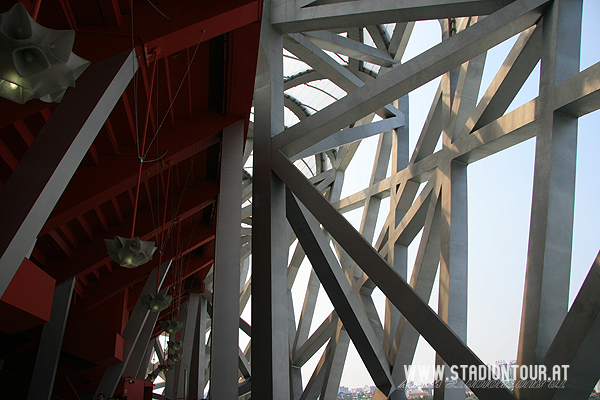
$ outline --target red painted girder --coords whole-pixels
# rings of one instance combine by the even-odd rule
[[[94,233],[89,224],[83,215],[80,215],[76,218],[79,223],[89,239],[90,240],[94,239],[93,238]]]
[[[21,136],[28,146],[29,146],[33,143],[34,137],[29,129],[23,120],[18,120],[13,123],[13,124]]]
[[[5,99],[0,99],[0,108],[2,111],[0,114],[0,129],[15,122],[23,119],[37,112],[50,107],[50,104],[42,102],[36,99],[30,101],[22,105],[13,102]]]
[[[133,117],[132,107],[127,94],[127,91],[124,91],[121,100],[122,100],[127,118],[128,123],[132,137],[134,144],[137,139],[137,136],[135,126],[134,115]]]
[[[202,271],[206,271],[205,277],[214,262],[214,251],[215,241],[210,241],[212,242],[207,243],[206,250],[205,254],[201,257],[196,257],[189,259],[184,259],[183,270],[183,280],[195,274],[197,276]],[[166,279],[163,287],[173,284],[173,276],[170,274]]]
[[[72,248],[76,249],[78,245],[78,240],[73,233],[69,228],[67,225],[64,225],[59,228]]]
[[[61,282],[72,276],[82,277],[106,264],[111,259],[107,256],[105,243],[101,238],[113,239],[116,235],[123,236],[128,235],[132,217],[125,217],[123,226],[110,225],[107,234],[97,234],[97,240],[89,242],[80,242],[77,250],[72,252],[72,256],[68,259],[56,258],[48,258],[45,271],[56,279]],[[211,181],[205,181],[198,187],[188,187],[182,200],[179,212],[175,219],[185,219],[193,215],[214,202],[218,192],[218,184]],[[149,210],[139,210],[139,214],[136,234],[143,240],[148,240],[159,234],[161,228],[158,224],[155,230],[152,222],[152,216]],[[171,219],[167,218],[166,228],[171,224]]]
[[[72,220],[86,212],[135,186],[137,182],[137,175],[139,164],[137,158],[128,156],[116,157],[106,157],[100,156],[99,167],[80,167],[76,176],[72,179],[40,234],[43,235]],[[192,120],[178,120],[176,129],[162,131],[163,137],[168,137],[168,147],[169,151],[163,160],[163,165],[159,168],[165,171],[170,160],[175,165],[201,151],[218,142],[221,138],[217,135],[223,129],[235,122],[237,118],[225,117],[214,113],[197,111]],[[154,177],[157,172],[156,164],[148,163],[143,172],[143,176]]]
[[[120,25],[121,21],[121,17],[122,17],[119,5],[117,0],[100,0],[98,1],[105,25],[116,26]]]
[[[114,269],[112,274],[103,276],[101,280],[96,282],[90,282],[88,287],[83,297],[80,301],[81,305],[87,310],[92,309],[140,280],[158,265],[158,255],[155,255],[154,259],[150,262],[134,269],[128,269],[119,267]],[[214,241],[215,235],[215,231],[205,225],[196,229],[193,234],[193,247],[196,248],[209,242]],[[198,269],[212,261],[206,257],[197,257],[193,260],[201,260],[191,263],[191,268]],[[163,263],[170,258],[163,257]],[[172,275],[170,271],[169,277]]]
[[[144,43],[149,53],[156,47],[161,47],[160,59],[197,44],[202,36],[202,31],[205,30],[203,42],[246,25],[260,20],[260,0],[232,0],[217,2],[210,2],[191,0],[160,3],[161,11],[171,18],[168,22],[149,5],[137,3],[134,12],[135,21],[134,32],[136,43]],[[80,56],[93,62],[121,52],[131,48],[131,22],[129,18],[124,18],[120,27],[103,26],[78,24],[78,37],[73,51]],[[136,52],[143,56],[144,52],[142,46],[136,46]],[[99,45],[97,37],[98,32],[103,35],[103,41]],[[149,62],[154,61],[154,57],[150,55]],[[85,35],[89,33],[94,35]]]
[[[0,139],[0,156],[9,167],[12,171],[13,170],[15,169],[18,163],[17,159],[5,143]]]
[[[167,88],[168,100],[169,104],[173,104],[173,96],[171,78],[170,74],[169,59],[168,57],[163,58],[164,62],[164,67],[165,79]],[[168,122],[165,127],[169,126],[173,126],[175,122],[174,109],[172,106],[169,111],[170,115],[170,125]]]

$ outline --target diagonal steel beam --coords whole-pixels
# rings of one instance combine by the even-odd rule
[[[344,249],[386,296],[449,365],[472,365],[477,368],[486,366],[476,355],[421,298],[399,274],[390,267],[387,263],[342,215],[338,213],[324,197],[319,193],[314,188],[282,153],[274,153],[272,159],[275,172],[329,233]],[[513,399],[512,395],[500,381],[475,381],[472,389],[478,397],[489,399]],[[457,373],[460,379],[467,380],[460,368]]]
[[[339,131],[328,137],[320,142],[293,156],[291,159],[295,160],[332,149],[343,145],[352,143],[381,133],[387,131],[401,127],[405,125],[405,118],[403,114],[398,116],[379,121],[361,125]]]
[[[361,305],[345,275],[317,221],[302,205],[298,203],[289,190],[286,194],[286,215],[293,229],[306,252],[311,263],[329,297],[376,385],[382,392],[389,393],[395,388],[391,377],[389,362],[383,351],[381,343],[377,337]]]
[[[398,62],[392,59],[387,51],[381,50],[333,33],[328,31],[312,31],[303,33],[310,41],[314,43],[322,49],[345,55],[355,59],[364,61],[386,67],[391,67]]]
[[[94,396],[97,397],[98,393],[104,393],[112,396],[114,393],[126,367],[129,362],[150,312],[142,304],[141,299],[138,299],[125,328],[122,335],[125,342],[125,346],[123,354],[123,361],[109,366],[106,370]],[[153,270],[147,280],[140,297],[150,293],[155,293],[157,287],[161,287],[171,266],[171,260],[162,265],[159,273],[158,268]]]
[[[59,106],[44,126],[0,192],[0,210],[11,210],[3,213],[0,217],[0,264],[0,296],[4,293],[21,263],[32,247],[41,229],[111,111],[130,81],[137,68],[135,53],[126,52],[93,65],[81,76],[77,83],[77,88],[70,89]]]
[[[560,380],[566,379],[566,384],[560,388],[545,386],[538,391],[543,392],[539,398],[550,399],[588,399],[600,375],[600,360],[597,356],[600,346],[600,298],[598,294],[600,290],[600,252],[596,258],[571,307],[551,345],[547,352],[543,362],[549,372],[556,371],[555,366],[560,366],[561,372]],[[563,369],[564,364],[569,366],[567,370]]]
[[[473,58],[536,23],[539,19],[548,0],[517,0],[474,25],[394,69],[383,76],[350,93],[342,99],[321,110],[273,138],[273,149],[280,149],[289,156],[306,148],[373,111],[401,97],[446,72]]]

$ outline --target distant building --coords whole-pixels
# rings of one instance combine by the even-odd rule
[[[346,394],[350,393],[349,388],[344,386],[340,386],[339,389],[338,394]]]
[[[411,390],[406,393],[406,397],[409,399],[419,399],[429,395],[426,391],[418,390]]]

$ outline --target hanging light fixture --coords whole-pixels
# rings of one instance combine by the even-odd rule
[[[161,371],[166,372],[170,371],[173,367],[173,365],[165,364],[160,364],[158,367]]]
[[[145,308],[152,312],[159,312],[165,309],[170,305],[172,301],[172,295],[154,294],[149,293],[140,297],[141,303]]]
[[[174,320],[172,321],[162,321],[160,322],[161,328],[163,331],[170,334],[178,332],[183,326],[183,322],[179,322],[179,321]]]
[[[179,350],[183,348],[184,341],[183,340],[179,340],[173,341],[169,340],[168,344],[169,348],[170,348],[174,350]]]
[[[146,380],[153,382],[157,377],[158,375],[158,373],[152,372],[151,374],[150,372],[146,378]]]
[[[179,353],[170,353],[168,356],[169,359],[175,362],[177,362],[181,360],[181,354]]]
[[[72,52],[75,35],[74,30],[66,31],[49,29],[40,25],[30,16],[22,3],[18,2],[7,12],[0,15],[0,96],[15,102],[23,104],[34,97],[45,102],[60,102],[67,89],[75,86],[75,81],[91,63],[79,57]]]
[[[105,239],[105,243],[107,247],[107,252],[109,256],[121,266],[128,268],[133,268],[146,263],[152,259],[152,255],[157,249],[157,248],[152,241],[141,241],[139,237],[131,238],[124,238],[116,235],[113,240]]]

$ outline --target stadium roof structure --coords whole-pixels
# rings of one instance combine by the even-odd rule
[[[405,365],[411,365],[420,336],[436,351],[439,365],[469,366],[456,371],[480,399],[587,399],[600,377],[600,363],[596,355],[600,284],[597,259],[569,309],[569,286],[573,229],[578,119],[600,108],[600,63],[579,71],[583,0],[429,0],[425,1],[241,0],[214,4],[184,0],[155,2],[46,0],[25,6],[39,11],[38,23],[49,28],[76,30],[74,53],[92,63],[58,106],[34,100],[23,105],[0,101],[0,311],[0,383],[18,398],[96,399],[96,393],[121,394],[130,389],[131,398],[202,398],[207,385],[212,399],[336,399],[348,349],[352,342],[376,387],[373,399],[404,399]],[[536,143],[530,223],[517,360],[518,365],[571,366],[565,387],[515,385],[514,391],[496,378],[466,375],[488,367],[467,343],[468,243],[467,166],[532,138]],[[119,267],[106,253],[105,240],[130,234],[158,244],[152,262],[130,269]],[[378,137],[369,186],[342,198],[342,188],[354,178],[345,173],[362,140]],[[422,128],[409,132],[409,93],[436,79],[440,80]],[[406,61],[403,57],[417,21],[439,20],[441,42]],[[518,36],[490,85],[481,88],[487,50]],[[539,62],[539,95],[513,110],[509,107]],[[173,295],[172,303],[161,313],[151,312],[141,304],[157,293]],[[435,398],[465,398],[466,388],[441,383]],[[318,320],[317,297],[322,286],[334,309],[324,320]],[[309,276],[301,305],[292,299],[305,269]],[[428,305],[436,276],[440,276],[437,313]],[[363,208],[359,229],[355,229],[343,213]],[[372,297],[376,289],[385,295],[385,315],[380,315]],[[409,266],[407,248],[414,243],[418,249],[414,264]],[[301,368],[320,353],[315,369],[307,373]],[[240,329],[251,339],[245,349],[239,348]],[[173,330],[167,349],[162,331]],[[251,320],[241,318],[250,303]],[[15,2],[0,1],[2,12]],[[418,137],[412,150],[408,134]]]

